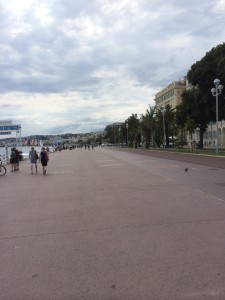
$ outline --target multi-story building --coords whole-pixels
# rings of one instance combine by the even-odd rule
[[[166,105],[170,104],[172,108],[176,108],[176,106],[180,104],[181,100],[181,95],[184,90],[192,88],[185,77],[181,80],[175,81],[170,84],[155,95],[155,104],[156,108],[160,109]],[[206,130],[204,134],[203,143],[205,147],[215,147],[217,142],[216,133],[216,123],[211,122]],[[225,121],[220,121],[218,124],[218,134],[219,146],[225,147]],[[194,140],[199,143],[200,137],[200,132],[198,127],[193,134],[186,133],[186,139],[189,145]]]
[[[212,123],[208,124],[208,127],[205,132],[203,138],[203,143],[205,147],[209,147],[216,146],[217,141],[216,132],[216,123],[210,122]],[[225,122],[224,120],[218,122],[218,136],[219,146],[225,147]]]
[[[168,104],[173,108],[180,104],[181,100],[181,96],[182,92],[186,89],[186,80],[184,77],[184,79],[172,82],[170,84],[155,95],[155,102],[156,108],[161,109],[159,108],[163,107]]]

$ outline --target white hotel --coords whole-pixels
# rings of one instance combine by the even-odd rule
[[[181,95],[184,90],[190,88],[188,82],[185,77],[182,79],[171,83],[155,95],[155,106],[159,109],[169,103],[173,109],[181,102]],[[203,143],[204,147],[215,147],[217,141],[216,134],[216,123],[210,123],[204,134]],[[218,121],[218,136],[219,146],[225,147],[225,121]],[[197,143],[200,139],[198,127],[192,135],[192,140],[195,140]],[[191,136],[187,131],[186,136],[186,140],[190,145],[191,141]],[[212,98],[216,98],[213,95]],[[213,82],[212,85],[213,88]]]

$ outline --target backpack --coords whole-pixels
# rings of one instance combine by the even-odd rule
[[[38,159],[39,157],[37,151],[35,151],[35,158]]]
[[[47,162],[49,159],[48,153],[46,151],[45,154],[45,158]]]
[[[12,151],[10,155],[10,156],[11,159],[15,159],[16,158],[16,154],[15,151]]]

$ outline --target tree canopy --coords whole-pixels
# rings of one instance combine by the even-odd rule
[[[191,69],[187,72],[187,78],[190,83],[199,90],[200,95],[197,98],[198,103],[197,104],[201,106],[201,114],[208,114],[204,118],[209,124],[211,121],[215,122],[216,115],[215,113],[216,109],[215,100],[211,93],[211,90],[214,86],[214,81],[217,77],[225,86],[225,42],[211,49],[211,51],[207,52],[205,56],[199,61],[192,65]],[[221,96],[218,101],[219,111],[219,120],[224,119],[225,115],[225,102],[223,97]]]
[[[214,85],[214,81],[217,77],[221,82],[221,84],[225,85],[225,42],[211,49],[200,61],[193,64],[187,74],[188,81],[192,87],[186,90],[182,94],[182,99],[181,104],[176,107],[176,111],[169,106],[166,106],[165,121],[166,145],[169,146],[169,137],[177,134],[177,126],[179,126],[182,132],[185,129],[192,133],[196,128],[200,128],[200,147],[203,147],[203,135],[209,123],[215,122],[216,116],[216,102],[215,98],[211,93],[211,88],[215,87]],[[120,133],[122,141],[126,141],[126,133],[128,136],[130,146],[141,144],[140,143],[143,134],[147,147],[152,143],[155,142],[160,145],[163,136],[162,121],[162,116],[161,111],[149,106],[145,114],[142,114],[140,120],[136,114],[132,114],[124,123],[121,127]],[[218,101],[219,121],[225,119],[225,102],[224,98],[225,88],[223,94],[218,97]],[[113,143],[117,140],[115,132],[112,128],[106,127],[107,138]],[[126,124],[128,124],[128,131],[126,125]]]
[[[199,61],[192,65],[190,69],[187,74],[187,78],[189,82],[193,87],[192,89],[186,90],[182,93],[182,100],[181,104],[177,108],[177,121],[180,126],[185,124],[188,120],[192,119],[194,124],[195,124],[195,128],[200,128],[200,147],[203,148],[203,134],[207,127],[210,122],[215,122],[216,116],[216,104],[215,97],[212,96],[211,92],[211,88],[214,87],[214,79],[218,78],[221,82],[225,84],[225,45],[224,43],[213,48]],[[223,96],[220,96],[218,101],[219,113],[219,120],[223,120],[225,117],[225,102]]]

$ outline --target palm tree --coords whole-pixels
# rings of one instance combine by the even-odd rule
[[[128,124],[129,131],[128,129],[129,135],[129,144],[132,148],[134,145],[136,149],[140,143],[141,138],[140,131],[140,120],[137,115],[138,114],[133,114],[127,119],[126,123]]]
[[[155,106],[151,107],[149,104],[149,109],[147,109],[145,115],[142,114],[141,117],[141,121],[142,129],[145,135],[146,139],[146,148],[148,148],[151,143],[152,148],[154,148],[154,139],[155,121],[156,108]]]
[[[175,124],[175,108],[172,108],[172,106],[168,104],[164,107],[166,111],[164,116],[165,128],[166,147],[169,147],[170,140],[169,138],[170,136],[174,136]],[[161,134],[162,140],[163,138],[163,115],[161,110],[159,109],[158,108],[157,115],[157,120],[161,125],[162,130],[160,131],[162,132]]]

